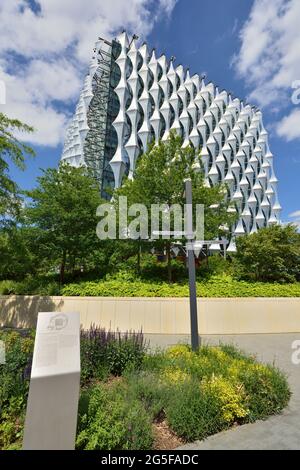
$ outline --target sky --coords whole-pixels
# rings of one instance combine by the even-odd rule
[[[283,209],[282,220],[295,222],[300,226],[300,29],[300,0],[294,0],[178,0],[23,0],[0,0],[0,111],[34,126],[35,132],[31,135],[22,135],[23,140],[31,144],[37,153],[35,159],[27,159],[27,169],[23,172],[11,167],[11,175],[23,189],[33,188],[42,168],[57,167],[61,155],[65,128],[74,111],[97,37],[114,38],[123,28],[130,34],[137,33],[141,41],[145,40],[160,53],[165,53],[167,57],[175,56],[177,65],[181,63],[193,73],[206,73],[207,81],[211,81],[249,103],[256,105],[262,110],[279,183],[279,198]],[[4,105],[3,92],[3,82],[6,89],[6,99]]]

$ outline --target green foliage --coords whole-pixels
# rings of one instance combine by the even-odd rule
[[[285,376],[276,368],[256,363],[255,359],[246,355],[231,345],[220,345],[220,347],[212,347],[204,346],[196,353],[192,352],[189,346],[179,345],[171,348],[164,354],[163,363],[160,367],[159,378],[169,385],[169,392],[164,405],[167,421],[175,433],[186,440],[202,439],[214,433],[227,428],[235,423],[244,423],[258,419],[265,419],[268,415],[277,413],[285,407],[289,401],[290,393]]]
[[[21,295],[40,295],[49,296],[53,295],[76,296],[124,297],[189,297],[189,290],[187,282],[176,283],[170,284],[164,281],[150,281],[136,280],[136,276],[131,272],[120,271],[116,276],[107,276],[107,280],[97,281],[86,281],[75,283],[66,284],[61,288],[58,283],[51,277],[36,278],[31,276],[27,277],[22,281],[12,281],[8,280],[0,281],[0,295],[8,295],[12,294]],[[300,283],[282,284],[278,283],[250,282],[234,279],[228,275],[223,275],[217,276],[205,276],[202,281],[197,280],[197,293],[198,297],[215,297],[219,298],[248,297],[300,297]]]
[[[238,378],[244,385],[247,396],[247,403],[249,410],[249,421],[254,421],[270,414],[278,413],[287,403],[287,398],[290,395],[287,382],[284,375],[276,368],[270,365],[264,366],[260,364],[255,363],[251,364],[244,364],[244,365],[237,374]]]
[[[202,392],[198,383],[185,383],[177,389],[177,393],[173,396],[166,410],[168,422],[173,430],[181,437],[188,441],[192,441],[198,439],[202,439],[227,427],[221,417],[220,408],[220,404],[218,399]]]
[[[96,210],[101,201],[98,184],[84,168],[75,168],[62,163],[58,169],[51,169],[45,170],[43,176],[38,178],[38,187],[25,193],[33,200],[24,213],[26,223],[40,229],[38,243],[41,248],[44,259],[50,260],[51,264],[59,265],[61,282],[64,282],[65,270],[74,270],[79,266],[85,267],[95,251],[101,247],[95,232],[97,223]]]
[[[0,256],[1,260],[0,271],[0,279],[22,279],[27,275],[34,274],[43,266],[43,261],[42,257],[38,256],[36,245],[36,240],[38,239],[39,231],[34,227],[24,227],[11,224],[0,231]]]
[[[142,363],[146,349],[146,344],[142,333],[137,333],[131,332],[122,334],[119,332],[113,332],[98,328],[93,327],[89,330],[81,332],[81,382],[85,383],[94,379],[102,379],[111,374],[119,376],[127,369],[139,369]]]
[[[137,297],[188,297],[189,293],[188,283],[175,283],[171,284],[159,281],[154,282],[138,280],[131,279],[126,278],[95,282],[93,281],[65,285],[62,289],[62,295],[70,296]],[[214,276],[197,283],[197,293],[198,297],[218,297],[222,298],[233,297],[300,297],[300,283],[286,284],[239,281],[231,278],[230,276],[223,275],[221,276]]]
[[[32,132],[33,128],[15,119],[10,119],[2,113],[0,113],[0,217],[1,217],[0,221],[3,225],[6,216],[11,217],[17,215],[20,209],[19,189],[16,183],[9,177],[9,161],[12,161],[18,168],[23,169],[25,168],[25,159],[24,155],[34,156],[34,151],[28,146],[17,139],[14,134],[17,132]]]
[[[153,440],[151,424],[151,420],[140,401],[127,394],[126,388],[123,384],[117,383],[109,387],[105,385],[99,385],[92,389],[88,398],[88,403],[87,412],[83,414],[79,414],[79,419],[78,434],[76,444],[76,449],[97,450],[137,450],[150,449],[152,445]],[[87,401],[86,395],[83,399]]]
[[[237,239],[237,250],[235,262],[235,268],[237,277],[248,280],[276,282],[293,282],[300,279],[300,234],[295,226],[290,224],[285,226],[275,225],[261,229],[255,234],[243,236]]]
[[[6,363],[0,365],[0,449],[8,448],[22,437],[25,411],[29,386],[30,368],[34,342],[32,333],[27,334],[23,334],[13,331],[0,331],[0,340],[4,341],[6,356]]]
[[[21,281],[14,281],[8,280],[0,281],[0,295],[8,295],[12,294],[17,295],[40,295],[45,296],[60,295],[61,290],[58,282],[53,279],[53,276],[43,277],[39,277],[27,276]]]
[[[168,394],[170,393],[169,388],[158,376],[157,372],[163,363],[163,359],[159,364],[157,361],[155,370],[147,370],[144,366],[141,371],[129,371],[126,375],[126,380],[130,394],[138,399],[143,404],[144,408],[153,421],[160,418],[160,416],[164,414],[164,409]],[[149,358],[147,355],[144,359]]]
[[[248,356],[231,345],[222,345],[218,347],[204,346],[195,354],[188,345],[176,345],[165,351],[158,351],[145,357],[140,371],[132,370],[123,374],[123,380],[94,387],[82,395],[79,430],[77,442],[78,448],[117,449],[143,449],[145,443],[132,447],[128,442],[128,433],[124,428],[123,419],[127,423],[124,410],[128,404],[131,410],[136,410],[136,420],[130,425],[130,431],[141,438],[137,431],[144,426],[150,442],[149,423],[164,419],[175,433],[186,441],[201,439],[227,428],[236,423],[240,424],[263,418],[279,412],[287,405],[290,395],[289,389],[284,375],[274,367],[258,364],[253,357]]]
[[[167,260],[158,262],[156,256],[149,254],[144,254],[141,260],[141,279],[157,281],[158,279],[164,281],[168,281],[167,264]],[[170,262],[172,269],[172,277],[173,281],[177,282],[182,280],[187,279],[187,268],[185,262],[174,258]]]
[[[157,261],[157,257],[149,253],[143,253],[140,258],[139,275],[137,272],[137,265],[136,256],[131,256],[124,260],[118,261],[116,258],[116,265],[112,272],[107,273],[104,280],[129,280],[136,281],[134,280],[156,281],[160,280],[164,281],[168,281],[167,261]],[[187,269],[184,261],[172,259],[171,262],[173,277],[174,282],[187,279]]]
[[[188,286],[183,285],[169,284],[165,282],[155,283],[138,281],[112,280],[111,281],[89,282],[85,282],[78,284],[70,284],[65,286],[62,290],[63,295],[72,296],[108,296],[131,297],[167,297],[172,296],[179,297],[188,295]]]
[[[17,285],[15,281],[7,280],[2,280],[4,281],[0,281],[0,295],[8,295],[15,294],[17,290]]]
[[[231,260],[225,259],[222,255],[218,254],[214,254],[201,260],[201,263],[197,271],[197,277],[200,281],[203,279],[208,279],[213,276],[218,276],[222,277],[223,274],[231,275],[233,272],[233,266]]]
[[[209,435],[227,428],[236,423],[241,424],[264,418],[272,414],[278,413],[288,404],[290,393],[285,376],[275,367],[257,363],[254,357],[247,355],[232,345],[202,346],[196,353],[184,344],[146,354],[141,334],[122,337],[114,333],[93,329],[88,333],[82,334],[81,345],[83,381],[80,398],[76,449],[119,450],[151,449],[153,444],[153,423],[166,420],[170,428],[180,437],[188,441],[205,438]],[[5,341],[7,363],[0,366],[0,449],[19,449],[21,445],[33,347],[34,332],[0,331],[0,339]],[[112,372],[119,377],[108,375]],[[105,375],[101,372],[106,368]]]
[[[211,187],[206,185],[201,156],[191,145],[182,149],[182,139],[175,132],[171,132],[167,141],[159,141],[158,145],[151,144],[148,149],[138,160],[133,179],[126,179],[123,185],[115,191],[114,196],[115,205],[118,213],[119,196],[126,196],[129,206],[133,204],[144,204],[148,210],[148,226],[150,231],[151,221],[151,205],[156,204],[170,208],[174,205],[180,205],[182,215],[184,214],[185,194],[184,180],[189,177],[192,183],[194,216],[196,212],[196,204],[204,204],[204,219],[205,239],[211,239],[223,235],[225,225],[229,226],[236,220],[236,214],[232,215],[227,212],[230,204],[226,196],[227,192],[225,185],[218,184]],[[155,247],[166,249],[168,268],[168,281],[172,282],[172,271],[170,249],[170,240],[161,239],[154,242]],[[174,231],[174,213],[169,210],[168,215],[170,226],[170,230]],[[140,242],[136,242],[136,252],[138,253]],[[136,218],[129,216],[129,223]],[[162,221],[162,213],[160,213],[160,224]]]
[[[224,195],[225,187],[217,184],[213,187],[207,187],[204,183],[204,174],[200,156],[191,145],[182,149],[182,139],[175,133],[171,132],[168,140],[164,142],[160,141],[157,146],[151,145],[145,154],[140,157],[135,170],[134,179],[127,179],[121,188],[116,191],[116,195],[125,195],[128,199],[128,204],[143,203],[149,210],[152,204],[166,204],[170,206],[177,203],[183,208],[185,203],[184,186],[184,180],[189,177],[192,182],[194,204],[205,204],[205,235],[208,239],[222,233],[220,225],[232,220],[227,212],[228,204]],[[213,204],[218,206],[216,209],[210,208]],[[199,171],[194,171],[196,165]]]

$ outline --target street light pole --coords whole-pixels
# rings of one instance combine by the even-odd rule
[[[192,350],[194,351],[198,349],[200,344],[199,339],[198,327],[197,306],[196,280],[195,267],[195,259],[193,247],[193,222],[192,199],[192,184],[191,179],[186,179],[185,182],[186,207],[187,237],[187,251],[188,261],[189,283],[190,309],[191,335],[191,340]]]

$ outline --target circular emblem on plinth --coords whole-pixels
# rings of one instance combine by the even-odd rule
[[[67,315],[63,314],[57,314],[51,318],[49,322],[48,329],[55,330],[60,330],[64,329],[67,325],[68,323],[68,319]]]

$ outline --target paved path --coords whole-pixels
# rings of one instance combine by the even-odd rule
[[[286,334],[222,336],[202,336],[202,341],[208,343],[216,343],[220,341],[237,345],[246,351],[257,354],[257,359],[263,362],[273,363],[286,372],[291,389],[292,395],[289,405],[280,415],[273,416],[267,420],[241,426],[220,433],[210,437],[203,441],[199,441],[180,447],[179,449],[199,450],[218,449],[234,449],[273,450],[300,449],[300,365],[294,365],[290,359],[293,351],[291,345],[294,340],[300,340],[300,333]],[[188,337],[167,337],[150,335],[151,344],[160,346],[188,340]]]

